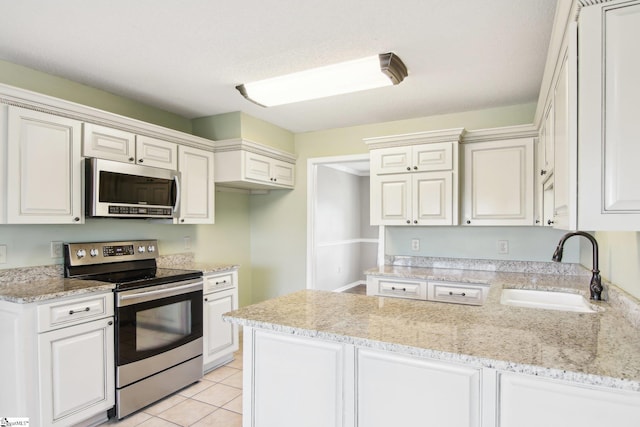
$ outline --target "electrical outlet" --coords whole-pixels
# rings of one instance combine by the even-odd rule
[[[420,240],[418,239],[412,239],[411,244],[411,250],[414,251],[419,251],[420,249]]]
[[[0,245],[0,264],[3,264],[7,262],[7,246],[3,244],[4,245]]]
[[[184,239],[184,249],[186,250],[190,250],[191,248],[191,237],[189,236],[185,236]]]
[[[50,257],[53,258],[62,258],[63,256],[63,243],[59,241],[51,241],[50,244]]]
[[[498,254],[508,254],[509,252],[509,244],[508,240],[498,240],[497,243],[497,248]]]

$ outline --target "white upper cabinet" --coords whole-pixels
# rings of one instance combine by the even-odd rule
[[[250,141],[242,139],[230,139],[232,140],[216,141],[215,146],[215,182],[223,187],[227,187],[251,190],[292,189],[295,183],[295,158],[292,154]]]
[[[598,230],[640,230],[640,169],[638,165],[640,154],[637,132],[637,123],[640,116],[640,86],[637,81],[640,74],[640,50],[637,45],[640,35],[640,1],[618,1],[585,7],[581,10],[579,20],[579,77],[579,133],[580,137],[579,180],[579,224],[581,229]]]
[[[534,225],[534,173],[533,138],[521,138],[498,141],[464,143],[465,180],[464,185],[464,213],[463,222],[467,225]]]
[[[370,154],[371,168],[371,174],[383,174],[449,170],[453,170],[453,144],[449,142],[444,143],[422,144],[413,146],[395,147],[384,148],[372,150]]]
[[[179,171],[181,172],[179,217],[177,221],[181,224],[214,224],[214,157],[213,152],[181,145],[179,148]]]
[[[36,224],[75,224],[84,222],[82,207],[81,122],[76,120],[12,106],[6,106],[7,113],[6,152],[6,222],[11,223]]]
[[[575,23],[571,23],[568,28],[566,46],[563,51],[558,76],[553,93],[553,124],[552,128],[554,168],[553,173],[553,227],[565,230],[575,230],[577,226],[577,193],[578,185],[577,180],[578,144],[577,119],[578,104],[577,83],[578,79],[577,70],[577,31]]]
[[[137,163],[149,166],[173,170],[177,170],[177,144],[159,139],[143,135],[137,135],[133,133],[91,123],[83,123],[83,157],[94,157],[130,163]]]
[[[418,133],[365,139],[370,148],[371,174],[370,195],[371,199],[370,221],[371,225],[458,225],[458,181],[458,146],[463,129],[452,129],[440,131]]]
[[[132,163],[136,162],[135,143],[135,134],[133,133],[107,127],[89,123],[83,123],[83,144],[82,153],[84,157],[93,157],[116,161]]]

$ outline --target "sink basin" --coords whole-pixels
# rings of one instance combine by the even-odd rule
[[[571,293],[538,290],[516,289],[502,289],[500,304],[515,306],[546,309],[553,310],[579,312],[592,313],[596,311],[583,296]]]

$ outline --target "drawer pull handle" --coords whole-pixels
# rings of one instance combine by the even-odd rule
[[[221,284],[227,283],[226,279],[220,282],[216,281],[215,283],[216,285]]]
[[[392,287],[392,289],[393,291],[397,290],[401,290],[405,292],[406,292],[406,288],[400,288]]]
[[[85,309],[81,310],[75,310],[77,311],[71,310],[69,311],[69,315],[73,315],[73,314],[82,312],[86,312],[90,311],[90,307],[86,307]]]
[[[455,295],[464,297],[467,295],[465,294],[467,293],[463,292],[459,294],[454,294],[454,292],[450,291],[449,294],[451,296]]]

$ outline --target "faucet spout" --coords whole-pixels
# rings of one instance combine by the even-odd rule
[[[564,243],[571,237],[576,236],[582,236],[586,238],[591,242],[592,246],[593,259],[592,264],[592,276],[590,284],[590,298],[594,300],[601,300],[603,288],[601,281],[600,273],[598,263],[599,256],[598,253],[598,245],[596,239],[591,235],[582,231],[574,231],[566,234],[561,238],[555,251],[552,257],[552,261],[559,262],[562,260]]]

